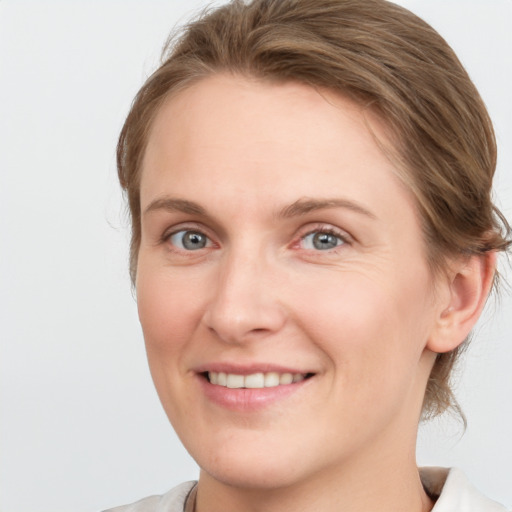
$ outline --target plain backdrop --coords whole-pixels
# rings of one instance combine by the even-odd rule
[[[130,502],[150,494],[163,492],[180,482],[197,476],[196,466],[181,446],[162,411],[151,382],[127,270],[128,224],[115,173],[115,141],[135,92],[158,63],[161,46],[174,25],[196,12],[202,0],[134,1],[39,1],[1,0],[0,5],[0,512],[86,512]],[[477,331],[459,380],[458,395],[470,423],[464,436],[458,423],[447,418],[430,425],[420,433],[418,456],[419,464],[460,466],[480,490],[511,507],[512,413],[512,300],[510,292],[486,316]],[[498,202],[510,219],[512,215],[512,0],[401,0],[403,4],[433,24],[456,50],[481,92],[493,118],[500,147],[497,192]]]

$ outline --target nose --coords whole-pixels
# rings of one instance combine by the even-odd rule
[[[279,300],[281,279],[277,279],[277,273],[270,262],[266,262],[263,257],[232,254],[223,261],[214,280],[215,285],[204,313],[203,321],[208,329],[224,342],[234,344],[242,344],[254,340],[265,338],[279,331],[285,325],[287,316],[286,310]]]

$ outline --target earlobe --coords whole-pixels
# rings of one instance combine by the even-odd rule
[[[440,306],[435,327],[430,337],[426,348],[437,353],[449,352],[457,347],[465,340],[476,323],[484,307],[493,282],[496,264],[496,252],[488,252],[483,254],[473,255],[458,262],[453,266],[448,281],[444,284],[447,288],[446,299]]]

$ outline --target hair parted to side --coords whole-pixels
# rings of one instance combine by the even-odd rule
[[[224,72],[273,81],[295,81],[336,91],[378,114],[386,122],[393,145],[391,150],[401,178],[414,196],[424,232],[428,259],[433,271],[443,270],[449,256],[507,250],[510,246],[510,226],[491,200],[491,186],[496,165],[497,149],[491,121],[476,88],[451,48],[433,28],[406,9],[384,0],[234,0],[224,6],[206,11],[167,42],[161,65],[149,78],[136,96],[119,138],[117,153],[119,179],[127,195],[132,223],[130,270],[133,283],[136,277],[137,257],[141,238],[140,181],[141,166],[152,122],[160,106],[169,96],[214,73]],[[423,409],[423,417],[434,417],[450,407],[461,412],[450,389],[450,374],[463,345],[454,351],[438,355],[427,386]]]

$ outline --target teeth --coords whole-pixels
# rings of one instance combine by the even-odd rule
[[[243,375],[231,374],[227,374],[227,387],[230,388],[240,388],[244,387],[244,382],[245,380]]]
[[[266,374],[265,375],[264,383],[265,387],[274,387],[279,385],[279,374],[275,372],[271,372]]]
[[[256,373],[247,375],[229,374],[222,372],[208,372],[208,376],[210,383],[232,389],[247,388],[257,389],[267,387],[275,387],[281,385],[286,385],[302,381],[305,377],[305,374],[297,373],[279,373],[275,372],[261,373]]]
[[[285,373],[280,376],[279,384],[282,385],[291,384],[293,381],[293,374],[289,373]]]
[[[245,376],[244,381],[244,386],[247,388],[263,388],[264,386],[264,374],[262,373],[255,373],[257,374],[253,374]]]

